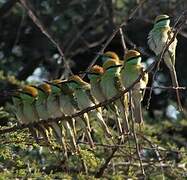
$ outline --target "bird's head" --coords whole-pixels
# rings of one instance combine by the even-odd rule
[[[102,67],[98,65],[93,65],[95,66],[92,66],[89,73],[88,74],[88,78],[91,80],[93,77],[95,79],[96,77],[96,79],[102,75],[104,74],[104,70],[103,67]]]
[[[38,91],[35,87],[28,85],[27,85],[22,88],[23,89],[19,91],[20,93],[20,98],[24,101],[29,102],[33,102],[33,100],[35,100],[38,95]]]
[[[141,62],[141,55],[138,51],[134,50],[130,50],[126,52],[124,59],[125,59],[125,63],[138,64],[142,63]]]
[[[38,88],[42,90],[45,94],[49,95],[51,92],[51,88],[50,84],[46,83],[43,83],[39,85]]]
[[[120,61],[118,56],[115,52],[111,51],[109,51],[105,52],[102,56],[102,61],[104,64],[107,60],[112,59],[117,60],[115,61]]]
[[[61,89],[59,85],[58,84],[58,83],[53,82],[56,81],[56,80],[52,81],[44,81],[46,82],[43,84],[48,84],[44,86],[46,86],[46,90],[45,90],[48,95],[50,94],[57,95],[61,93]]]
[[[95,73],[96,74],[100,74],[101,76],[104,72],[104,71],[103,67],[102,67],[98,65],[95,65],[91,67],[90,72],[94,74]]]
[[[71,77],[70,75],[68,82],[68,86],[73,89],[78,89],[84,86],[88,86],[89,84],[86,82],[82,80],[82,78],[77,75],[72,75]]]
[[[164,15],[159,15],[155,18],[154,23],[157,27],[158,25],[161,26],[169,26],[170,22],[170,17],[168,15],[162,14]]]
[[[121,65],[122,66],[120,62],[118,61],[113,60],[115,59],[111,59],[107,61],[103,64],[103,67],[104,71],[110,72],[114,73],[112,72],[118,72],[116,71],[120,70]]]

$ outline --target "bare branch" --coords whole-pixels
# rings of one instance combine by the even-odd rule
[[[87,73],[93,65],[94,65],[98,58],[99,58],[100,54],[103,54],[105,49],[106,49],[106,48],[116,35],[120,29],[121,28],[126,25],[127,21],[131,19],[132,19],[132,18],[135,14],[140,7],[141,9],[141,7],[145,2],[147,0],[142,0],[142,2],[140,2],[138,6],[132,11],[128,18],[127,18],[116,28],[108,39],[102,47],[101,49],[95,57],[91,62],[86,70]],[[85,76],[84,74],[83,77]]]
[[[41,31],[53,44],[57,49],[59,51],[60,55],[61,56],[64,63],[64,65],[68,70],[71,75],[73,74],[69,65],[65,58],[62,48],[62,47],[59,43],[48,30],[39,19],[36,14],[35,14],[31,8],[32,7],[30,3],[28,5],[28,1],[24,0],[19,0],[21,4],[27,11],[27,13],[32,20],[35,24]]]

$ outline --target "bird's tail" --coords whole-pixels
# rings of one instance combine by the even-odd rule
[[[91,135],[91,128],[89,120],[89,117],[87,113],[84,113],[82,117],[82,118],[84,122],[83,125],[84,123],[84,128],[87,139],[88,140],[91,147],[92,148],[96,147],[95,146]]]
[[[122,117],[123,121],[123,128],[125,133],[128,133],[129,131],[129,127],[128,118],[125,105],[124,106],[124,101],[120,99],[116,101],[116,104],[119,109],[120,113],[120,117]]]
[[[58,143],[61,144],[63,149],[65,158],[68,159],[67,150],[67,146],[65,138],[65,132],[64,127],[59,125],[58,122],[50,122],[50,126],[52,127],[54,135]]]
[[[142,96],[142,92],[138,90],[137,91],[133,91],[132,94],[132,101],[134,106],[133,109],[135,121],[136,123],[141,124],[143,121],[142,111],[141,104]]]
[[[112,136],[110,131],[104,120],[100,111],[99,112],[99,108],[98,110],[92,112],[92,113],[94,116],[99,122],[102,128],[107,136],[107,137],[111,138]]]
[[[67,135],[70,139],[71,145],[76,153],[78,152],[78,147],[76,142],[75,135],[73,131],[71,126],[70,125],[68,121],[64,121],[63,124],[66,130],[67,134]]]
[[[179,110],[182,111],[183,110],[180,98],[180,94],[178,89],[177,88],[178,86],[179,88],[179,86],[176,73],[174,66],[170,71],[171,78],[172,82],[172,86],[175,88],[176,88],[176,94],[178,106]]]

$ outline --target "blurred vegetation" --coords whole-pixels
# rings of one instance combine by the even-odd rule
[[[12,115],[5,111],[4,104],[10,100],[8,96],[2,95],[10,91],[17,89],[20,85],[27,83],[38,83],[45,79],[53,79],[61,77],[66,77],[68,73],[59,54],[58,50],[33,22],[27,14],[27,12],[17,0],[0,0],[0,106],[0,129],[11,127],[17,123],[15,119]],[[29,5],[47,29],[58,41],[63,50],[65,56],[74,73],[85,70],[106,41],[111,35],[115,28],[125,20],[127,20],[129,15],[133,10],[141,1],[137,0],[84,0],[80,1],[76,0],[64,0],[63,2],[59,0],[30,0]],[[98,142],[96,149],[92,150],[85,144],[81,144],[82,149],[81,154],[88,167],[88,173],[87,175],[82,172],[80,159],[74,154],[70,156],[67,168],[63,161],[63,154],[57,150],[52,151],[44,145],[35,143],[27,129],[11,133],[0,135],[0,179],[32,178],[43,179],[94,179],[96,174],[104,163],[114,148],[101,145],[100,143],[108,145],[108,141],[103,139],[102,133],[98,130],[95,134],[95,141]],[[186,119],[187,111],[186,90],[181,91],[181,94],[184,112],[179,114],[176,110],[176,101],[175,92],[171,90],[154,90],[152,96],[150,109],[144,111],[146,121],[138,136],[146,174],[149,179],[180,179],[187,177],[187,123]],[[163,13],[174,17],[174,21],[187,7],[187,0],[147,0],[123,29],[124,36],[127,48],[139,48],[143,54],[145,64],[148,65],[154,55],[148,48],[147,43],[147,36],[153,24],[153,20],[156,15]],[[105,170],[102,176],[103,179],[116,179],[141,178],[141,171],[133,140],[130,139],[123,147],[119,148]],[[177,56],[176,67],[179,81],[181,86],[187,86],[187,74],[186,65],[187,28],[186,23],[178,36]],[[170,86],[171,82],[167,67],[162,64],[156,78],[156,85]],[[122,59],[124,54],[119,33],[105,49],[116,51]],[[163,161],[159,162],[155,149],[157,148]],[[143,104],[146,106],[149,93],[148,89]],[[153,83],[150,79],[149,86]],[[131,150],[129,153],[129,145]]]

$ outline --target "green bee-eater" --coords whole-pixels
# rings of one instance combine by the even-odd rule
[[[158,56],[162,53],[163,49],[166,45],[166,43],[169,43],[173,37],[174,35],[174,34],[170,26],[170,17],[167,15],[160,15],[156,17],[153,28],[150,32],[148,38],[148,44],[151,50]],[[163,59],[166,65],[169,69],[172,81],[172,83],[173,87],[177,87],[179,86],[175,69],[175,60],[176,52],[177,40],[175,37],[172,43],[171,43],[167,49],[164,54]],[[182,106],[181,104],[180,97],[178,89],[176,89],[177,101],[178,101],[179,109],[182,110]]]
[[[141,64],[141,57],[139,52],[134,50],[128,50],[125,56],[125,60],[124,65],[121,70],[120,74],[121,78],[121,81],[124,87],[127,88],[134,83],[143,71],[143,67]],[[141,80],[137,83],[135,85],[132,89],[131,91],[131,95],[133,104],[132,106],[134,114],[135,122],[140,123],[144,122],[143,121],[141,106],[141,102],[143,99],[143,93],[142,89],[146,89],[145,88],[148,82],[148,74],[146,73]]]
[[[63,114],[60,110],[59,104],[59,100],[58,96],[60,93],[60,88],[56,87],[52,87],[51,85],[47,83],[43,83],[37,87],[39,96],[38,95],[38,100],[36,103],[36,108],[41,119],[47,118],[45,119],[54,118],[58,118],[63,116]],[[67,160],[67,146],[65,138],[65,131],[63,126],[61,126],[59,122],[54,122],[52,121],[48,123],[49,125],[53,130],[54,135],[57,141],[57,142],[61,144],[64,151],[64,155]],[[52,102],[49,101],[51,100]],[[54,98],[53,96],[54,94]]]
[[[61,111],[65,116],[67,115],[71,115],[75,113],[76,113],[76,111],[72,103],[72,101],[71,97],[72,93],[68,88],[66,83],[63,83],[63,81],[59,79],[55,80],[54,79],[51,83],[50,81],[51,86],[57,86],[55,87],[60,88],[61,92],[58,98],[59,98],[59,107]],[[62,121],[66,129],[66,131],[68,135],[67,137],[70,137],[70,140],[76,152],[78,149],[77,150],[76,137],[76,132],[75,123],[75,119],[71,119],[70,123],[68,122],[70,121]],[[71,125],[69,124],[71,123]]]
[[[99,103],[102,102],[106,101],[107,99],[105,95],[102,90],[100,82],[101,80],[102,75],[104,74],[104,70],[103,67],[102,67],[98,65],[93,65],[95,66],[91,67],[90,72],[87,73],[88,77],[90,80],[91,90],[90,90],[93,97],[95,97],[95,98]],[[107,110],[108,113],[106,114],[112,114],[118,125],[117,124],[118,129],[121,129],[121,133],[120,134],[122,133],[122,130],[119,118],[116,112],[116,111],[115,107],[111,104],[110,104],[106,106]],[[112,53],[111,51],[110,53]]]
[[[74,94],[78,104],[80,110],[82,110],[95,105],[96,103],[96,102],[95,98],[91,95],[90,90],[91,89],[90,84],[82,80],[79,76],[75,75],[75,76],[70,77],[70,81],[69,86],[74,90]],[[105,133],[108,137],[111,137],[111,134],[102,116],[102,113],[101,108],[98,108],[85,114],[86,115],[88,119],[87,121],[89,122],[90,117],[94,117],[100,124]]]
[[[105,96],[102,91],[100,84],[101,77],[104,73],[104,69],[102,67],[98,65],[93,65],[95,66],[91,67],[90,72],[88,72],[88,78],[90,79],[90,83],[91,87],[90,91],[92,95],[98,102],[102,102],[106,100]]]
[[[38,92],[36,88],[35,88],[31,86],[27,85],[23,87],[22,90],[19,91],[19,96],[21,100],[21,104],[23,112],[23,114],[28,123],[32,123],[40,121],[39,120],[39,116],[35,106],[35,102],[37,101]],[[46,129],[42,124],[38,125],[35,125],[34,128],[36,128],[38,131],[38,135],[41,135],[47,143],[48,144],[50,143],[48,131]]]
[[[103,56],[103,58],[107,58],[108,58],[103,65],[104,70],[104,74],[102,75],[100,83],[102,90],[102,91],[105,95],[107,99],[113,98],[115,96],[121,91],[123,90],[123,89],[120,82],[120,76],[121,62],[118,60],[112,58],[114,57],[109,57],[108,55],[105,57],[105,53]],[[118,119],[117,122],[117,127],[120,134],[126,133],[129,132],[129,127],[127,113],[127,108],[125,100],[126,99],[125,96],[124,96],[114,102],[113,105],[117,114],[122,120],[123,127],[121,127],[121,124]]]
[[[102,61],[103,65],[107,60],[108,62],[108,59],[115,59],[113,60],[120,62],[118,63],[123,64],[123,61],[120,60],[119,57],[115,52],[111,51],[108,51],[103,54],[105,55],[102,55]]]

